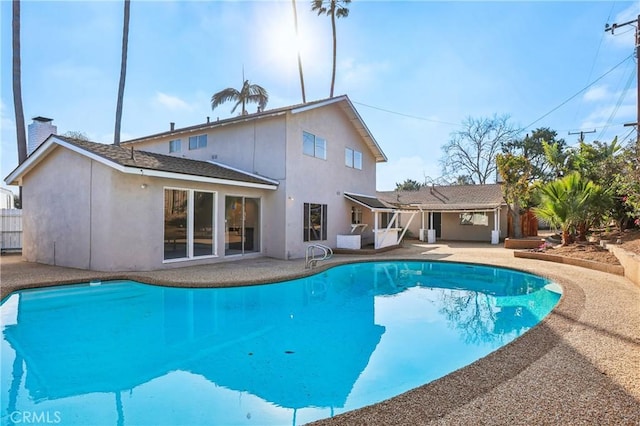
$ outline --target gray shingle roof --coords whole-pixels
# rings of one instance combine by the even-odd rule
[[[462,185],[432,186],[424,187],[417,191],[391,191],[377,192],[377,197],[383,201],[398,207],[406,207],[412,205],[420,205],[423,209],[444,211],[449,210],[468,210],[493,209],[504,204],[502,189],[500,184],[486,184],[484,185]]]
[[[130,148],[75,139],[56,135],[56,138],[122,166],[137,168],[145,170],[153,170],[188,175],[259,184],[274,185],[274,182],[268,179],[263,179],[257,176],[208,162],[136,150]]]

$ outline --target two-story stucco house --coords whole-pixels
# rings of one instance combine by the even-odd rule
[[[178,128],[122,143],[119,147],[52,135],[22,164],[5,179],[8,184],[23,186],[24,228],[23,255],[25,260],[95,270],[150,270],[262,255],[282,259],[301,258],[310,244],[321,243],[336,248],[338,235],[357,233],[364,239],[374,240],[379,217],[392,210],[376,200],[376,163],[386,161],[386,156],[346,95],[330,99]]]

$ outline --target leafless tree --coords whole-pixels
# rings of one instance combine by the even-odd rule
[[[451,134],[451,140],[442,147],[445,156],[441,159],[441,165],[445,176],[453,176],[466,175],[470,177],[475,184],[482,184],[489,183],[490,179],[496,177],[497,168],[496,161],[496,156],[501,150],[503,144],[509,142],[522,131],[509,122],[511,116],[507,115],[496,116],[489,118],[475,118],[469,117],[462,123],[463,129]]]

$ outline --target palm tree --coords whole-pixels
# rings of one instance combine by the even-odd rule
[[[331,17],[333,42],[333,59],[332,76],[330,92],[330,97],[333,97],[334,92],[336,69],[336,52],[337,48],[336,27],[336,18],[347,17],[349,13],[348,4],[350,4],[351,0],[312,0],[312,11],[316,11],[318,15],[326,14]]]
[[[123,27],[122,50],[120,77],[117,99],[115,124],[114,139],[114,145],[119,146],[120,142],[121,120],[122,116],[123,100],[126,76],[129,26],[130,10],[130,0],[124,0],[124,22]]]
[[[539,218],[546,220],[554,226],[560,227],[562,231],[562,245],[570,244],[571,240],[571,231],[587,220],[592,212],[593,204],[602,202],[602,188],[591,181],[583,178],[579,173],[575,172],[560,179],[555,180],[538,187],[541,202],[539,206],[533,209],[534,214]]]
[[[249,80],[245,80],[240,91],[233,88],[227,88],[214,94],[211,99],[211,106],[213,110],[222,104],[228,101],[235,101],[236,103],[231,111],[232,114],[240,104],[242,106],[242,115],[247,115],[246,106],[247,103],[258,103],[258,111],[263,111],[268,101],[268,92],[263,87],[256,84],[250,84]]]
[[[26,160],[27,156],[27,146],[21,88],[21,58],[20,35],[20,0],[13,0],[12,21],[12,45],[13,67],[13,94],[16,130],[17,142],[18,160],[20,164]]]
[[[300,47],[299,43],[296,43],[297,49],[297,57],[299,73],[302,95],[302,102],[306,104],[306,99],[305,90],[301,57]],[[298,24],[297,15],[296,0],[292,0],[293,13],[294,17],[295,35],[298,42],[299,40]]]

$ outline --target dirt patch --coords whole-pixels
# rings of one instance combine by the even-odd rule
[[[542,251],[546,253],[551,254],[587,260],[616,265],[620,264],[615,255],[604,248],[600,246],[600,240],[607,240],[611,244],[616,244],[628,251],[635,253],[640,254],[640,230],[627,230],[621,233],[617,232],[602,233],[594,236],[599,241],[574,243],[566,246],[547,246],[546,244],[544,249],[537,249],[534,251]]]
[[[599,238],[608,240],[612,243],[617,243],[619,239],[620,243],[620,246],[626,250],[640,255],[640,229],[633,229],[631,230],[627,230],[621,233],[616,232],[612,233],[604,234]]]
[[[545,250],[545,253],[587,260],[616,265],[621,265],[615,255],[599,245],[595,243],[589,243],[579,244],[575,243],[567,246],[558,246]]]

